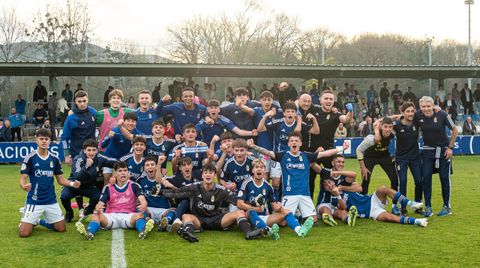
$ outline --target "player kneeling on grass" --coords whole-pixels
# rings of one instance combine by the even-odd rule
[[[254,239],[265,235],[268,230],[257,229],[253,231],[244,211],[238,210],[234,212],[225,213],[221,209],[222,203],[227,202],[236,204],[237,198],[234,194],[228,191],[220,185],[214,182],[216,175],[216,167],[212,164],[208,164],[203,167],[202,176],[203,181],[200,183],[196,183],[182,187],[178,189],[158,189],[158,194],[162,195],[169,198],[190,198],[190,214],[184,214],[182,218],[183,226],[178,231],[179,235],[190,242],[199,242],[194,230],[225,230],[232,226],[236,223],[245,235],[246,240]]]
[[[310,218],[302,227],[291,211],[282,207],[281,203],[275,200],[273,187],[265,180],[266,170],[266,165],[264,161],[260,159],[255,159],[252,164],[253,166],[253,179],[249,178],[244,181],[238,193],[238,198],[237,205],[239,209],[245,210],[251,223],[259,229],[267,229],[272,239],[277,240],[279,239],[279,228],[277,224],[285,220],[288,226],[297,233],[298,236],[305,237],[313,224],[313,218]],[[269,214],[268,213],[266,206],[270,202],[273,212]]]
[[[331,163],[332,167],[331,169],[325,168],[321,168],[319,173],[316,168],[321,166],[317,164],[312,165],[312,168],[317,171],[322,179],[331,178],[334,182],[336,187],[338,187],[339,191],[354,192],[362,192],[362,187],[355,182],[356,172],[344,170],[345,159],[344,156],[338,154],[333,156]],[[335,197],[332,197],[331,193],[326,191],[320,182],[320,189],[317,200],[317,215],[322,219],[324,223],[330,226],[334,226],[338,225],[334,218],[333,214],[334,210],[334,205],[331,203],[338,203]]]
[[[163,184],[168,187],[174,186],[168,182],[163,176],[162,171],[162,163],[166,160],[166,156],[159,156],[157,164],[154,156],[146,156],[143,175],[135,181],[141,186],[147,201],[147,213],[159,226],[158,231],[165,231],[168,225],[172,224],[172,223],[175,218],[175,209],[171,208],[169,200],[162,196],[154,196],[151,194],[151,190],[161,184]]]
[[[34,226],[39,224],[49,229],[59,232],[64,232],[66,228],[65,222],[59,204],[57,203],[53,179],[56,178],[57,182],[65,187],[72,187],[77,188],[82,184],[78,181],[69,181],[63,177],[60,160],[48,151],[50,142],[50,131],[46,129],[38,129],[35,135],[35,141],[37,145],[37,149],[25,157],[21,167],[21,173],[20,184],[21,188],[27,192],[27,198],[20,224],[18,228],[20,237],[27,237],[31,235]],[[29,180],[27,183],[27,176]]]
[[[109,184],[104,187],[100,200],[96,207],[96,211],[93,215],[87,230],[81,222],[76,223],[77,231],[89,240],[93,239],[94,235],[101,227],[105,229],[115,229],[119,228],[128,229],[135,227],[139,233],[139,238],[145,239],[148,232],[152,231],[154,224],[153,218],[147,222],[144,217],[144,213],[147,207],[147,202],[140,186],[136,183],[130,181],[130,176],[126,162],[119,161],[113,165],[114,172],[113,175],[116,179],[114,184]],[[140,204],[137,213],[137,200]],[[105,214],[103,211],[106,205]]]
[[[334,212],[335,217],[349,223],[348,224],[354,227],[357,216],[361,218],[370,218],[379,221],[415,225],[423,227],[427,227],[428,223],[427,218],[418,219],[405,216],[398,216],[386,211],[385,208],[388,202],[388,197],[390,197],[394,204],[400,203],[401,205],[410,207],[413,211],[419,208],[424,204],[409,200],[400,193],[384,186],[379,187],[372,195],[363,195],[359,193],[347,192],[342,193],[331,178],[327,178],[322,181],[324,189],[338,199],[337,209]]]

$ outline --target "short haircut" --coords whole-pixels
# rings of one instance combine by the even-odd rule
[[[183,128],[183,132],[184,132],[188,129],[192,129],[196,130],[196,128],[194,124],[192,123],[188,123],[184,125]]]
[[[136,113],[134,112],[128,112],[130,113],[126,113],[123,118],[124,120],[128,120],[128,119],[137,121],[138,119],[138,117]]]
[[[178,167],[185,165],[191,164],[192,163],[192,159],[189,157],[181,157],[178,162],[177,165],[178,163]]]
[[[182,89],[182,94],[187,91],[195,92],[193,88],[189,87],[186,87]]]
[[[98,143],[93,139],[88,139],[84,141],[83,145],[83,149],[86,149],[88,147],[93,147],[98,148]]]
[[[212,99],[214,100],[210,100],[208,103],[208,107],[218,107],[220,106],[220,102],[218,100]]]
[[[433,104],[434,102],[432,97],[428,96],[422,96],[424,97],[420,98],[419,103],[422,104],[424,102],[429,102]]]
[[[384,117],[381,122],[382,126],[384,124],[389,124],[389,125],[393,124],[393,120],[392,119],[388,117]]]
[[[238,139],[235,139],[232,145],[233,148],[237,147],[249,149],[248,148],[247,142],[244,139],[240,138],[236,138]]]
[[[165,122],[160,118],[157,119],[152,122],[152,127],[157,125],[161,125],[161,126],[165,127]]]
[[[330,89],[322,91],[320,97],[321,97],[326,94],[330,94],[335,95],[335,93]]]
[[[142,136],[135,136],[132,142],[132,144],[134,144],[138,142],[144,143],[145,146],[146,144],[146,138]]]
[[[126,162],[122,161],[117,161],[113,166],[113,170],[116,171],[120,169],[121,168],[128,168],[128,166]]]
[[[221,141],[229,139],[233,139],[233,135],[232,133],[227,131],[228,132],[225,132],[220,135],[220,139]]]
[[[297,111],[297,105],[296,107],[295,103],[291,102],[287,102],[284,104],[283,111],[289,110],[288,109]]]
[[[241,87],[236,89],[235,88],[234,95],[237,96],[246,95],[248,96],[249,94],[247,89],[243,87]]]
[[[140,91],[139,94],[139,95],[142,94],[146,94],[151,95],[151,92],[148,90],[144,89]]]
[[[255,167],[256,165],[260,165],[264,167],[265,169],[266,167],[266,163],[263,159],[259,158],[255,158],[252,162],[252,167]]]
[[[146,157],[145,156],[144,163],[145,164],[149,161],[153,161],[156,165],[157,161],[157,159],[153,156],[150,155]]]
[[[337,158],[344,158],[346,157],[340,154],[334,154],[336,155],[332,156],[332,161],[336,159]]]
[[[407,109],[407,108],[412,107],[415,109],[416,109],[415,104],[412,102],[409,101],[404,103],[400,106],[400,111],[403,112]]]
[[[216,167],[212,164],[210,163],[203,167],[202,173],[206,171],[211,171],[215,173],[216,173]]]
[[[116,89],[112,90],[109,94],[109,101],[113,96],[117,96],[121,98],[122,99],[124,98],[124,94],[123,94],[122,90],[118,89]]]
[[[266,90],[267,91],[263,91],[259,96],[259,99],[266,98],[272,98],[273,100],[273,95],[270,91]]]
[[[77,98],[84,97],[88,97],[88,95],[86,91],[80,90],[76,92],[74,97]]]
[[[51,137],[51,133],[50,130],[49,130],[45,128],[42,128],[38,129],[35,133],[35,137],[49,137],[49,138]]]
[[[298,137],[301,141],[302,137],[302,136],[300,132],[294,131],[295,132],[291,132],[288,136],[288,140],[290,140],[291,137]]]

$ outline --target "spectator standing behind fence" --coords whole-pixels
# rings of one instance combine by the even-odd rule
[[[467,83],[466,82],[462,90],[461,91],[461,98],[462,104],[464,108],[464,115],[470,115],[474,113],[473,110],[473,95],[471,89],[469,88]]]
[[[385,116],[388,110],[388,105],[390,94],[389,90],[387,87],[387,82],[383,82],[383,85],[380,91],[380,100],[382,104],[382,115]]]
[[[438,86],[438,92],[437,90],[436,96],[438,96],[441,103],[445,102],[446,97],[446,93],[443,86],[441,85]]]
[[[57,106],[60,113],[60,121],[62,128],[64,125],[64,123],[68,114],[68,113],[70,110],[69,106],[68,106],[67,102],[63,96],[58,100]]]
[[[402,103],[402,99],[403,95],[402,91],[400,90],[398,84],[395,84],[394,86],[394,90],[392,90],[391,95],[392,100],[394,104],[394,113],[396,114],[400,113],[399,108]]]
[[[152,92],[152,99],[153,103],[157,103],[159,102],[161,98],[160,93],[162,82],[159,82],[158,85],[157,84]]]
[[[73,93],[71,89],[70,88],[70,84],[67,83],[65,86],[65,89],[61,92],[61,96],[65,99],[67,104],[70,110],[73,100]]]
[[[51,123],[54,127],[57,121],[57,113],[58,105],[57,94],[58,93],[54,92],[53,93],[49,100],[48,101],[48,118],[50,119],[50,123]],[[53,140],[55,139],[50,139]]]
[[[127,106],[129,106],[127,107],[133,110],[136,109],[137,105],[136,105],[134,96],[130,96],[128,100]]]
[[[446,102],[445,100],[444,105],[442,108],[450,115],[452,120],[455,121],[456,121],[457,117],[457,104],[455,100],[453,98],[451,93],[449,93],[448,92]]]
[[[473,93],[473,97],[475,109],[474,113],[475,112],[477,116],[480,115],[480,84],[477,84],[476,87],[475,91]],[[480,119],[476,119],[479,120],[480,120]]]
[[[25,115],[26,109],[26,104],[27,104],[25,100],[23,99],[21,94],[18,94],[17,99],[15,102],[15,107],[17,111],[17,113],[24,115]]]
[[[34,124],[38,127],[42,125],[47,117],[47,113],[44,108],[44,107],[41,103],[37,103],[37,107],[33,114],[32,119]]]
[[[374,84],[371,84],[369,89],[366,93],[366,98],[368,107],[372,107],[371,106],[376,98],[378,97],[378,94],[374,87]]]
[[[317,88],[317,84],[313,83],[315,84],[312,84],[312,88],[309,93],[311,97],[312,103],[312,104],[316,105],[320,105],[320,98],[319,89]]]
[[[45,87],[42,84],[41,80],[39,80],[38,79],[37,84],[34,90],[33,98],[33,102],[36,103],[41,102],[39,103],[45,104],[47,101],[47,91]]]
[[[23,126],[24,122],[24,117],[21,115],[17,113],[15,108],[12,108],[11,110],[11,114],[9,117],[9,119],[11,123],[11,131],[12,139],[10,140],[14,141],[15,139],[15,134],[17,135],[17,139],[18,141],[22,141],[21,134],[21,127]]]
[[[108,87],[104,94],[103,102],[103,106],[104,108],[108,108],[110,107],[109,100],[109,96],[110,92],[114,90],[114,87],[112,86],[108,86]]]
[[[412,91],[412,87],[410,86],[407,87],[407,92],[403,95],[403,99],[405,102],[409,101],[415,104],[417,104],[417,98],[413,92]]]
[[[475,135],[476,131],[476,127],[474,123],[472,122],[472,118],[469,116],[464,122],[462,130],[462,134],[465,135]]]
[[[54,126],[49,119],[46,119],[44,123],[40,128],[48,129],[50,132],[50,139],[53,141],[57,140],[56,139],[56,134]]]
[[[460,89],[459,91],[458,86],[458,84],[456,83],[454,83],[454,85],[451,91],[451,95],[456,104],[455,110],[456,109],[455,113],[458,114],[460,107],[459,107],[461,99]]]
[[[8,142],[12,141],[11,125],[10,120],[6,119],[8,120],[3,121],[3,119],[0,119],[0,124],[2,125],[0,129],[0,142]]]

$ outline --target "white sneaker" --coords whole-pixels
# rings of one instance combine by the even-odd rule
[[[418,223],[417,225],[423,227],[427,227],[428,223],[428,220],[426,218],[423,218],[415,220],[419,222]]]
[[[416,210],[422,208],[423,204],[422,202],[418,202],[412,201],[412,202],[409,206],[412,210]]]
[[[84,209],[83,208],[79,210],[79,218],[84,218]]]
[[[182,227],[183,223],[180,219],[176,218],[172,225],[171,232],[173,233],[177,233],[178,229],[180,229]]]

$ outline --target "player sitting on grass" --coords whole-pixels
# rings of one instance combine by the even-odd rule
[[[379,221],[415,225],[423,227],[427,227],[428,223],[426,218],[417,219],[415,218],[404,216],[398,216],[386,211],[385,208],[388,202],[387,196],[391,198],[394,204],[400,203],[402,205],[407,206],[414,210],[420,208],[424,204],[409,200],[400,193],[384,186],[379,187],[372,195],[363,195],[359,193],[345,192],[342,193],[335,184],[334,180],[330,178],[325,178],[322,182],[324,189],[338,199],[338,205],[334,212],[335,217],[342,220],[352,226],[355,226],[355,223],[357,216],[361,218],[370,218]]]
[[[104,187],[101,198],[96,207],[96,213],[94,213],[87,229],[81,222],[77,222],[75,226],[78,232],[88,240],[92,240],[95,234],[100,228],[109,229],[115,229],[119,228],[128,229],[135,227],[139,233],[139,238],[145,239],[147,235],[154,227],[154,220],[150,219],[147,223],[145,219],[144,214],[147,208],[147,202],[141,188],[137,183],[130,181],[130,176],[126,163],[120,161],[114,164],[114,170],[115,184],[108,184]],[[140,204],[137,208],[137,200]],[[105,213],[103,211],[106,206]]]
[[[51,132],[47,129],[37,129],[35,136],[35,141],[37,145],[37,149],[25,157],[21,167],[21,173],[20,184],[21,188],[27,192],[27,197],[20,224],[18,228],[20,237],[26,237],[30,236],[35,225],[39,224],[49,229],[59,232],[64,232],[66,227],[63,215],[59,205],[56,200],[55,190],[53,180],[55,178],[59,184],[65,187],[72,187],[77,188],[81,185],[79,181],[69,181],[63,177],[60,160],[48,151],[50,143]],[[29,180],[27,183],[27,176]]]
[[[171,208],[169,200],[162,196],[152,196],[151,193],[152,188],[154,188],[159,184],[163,184],[169,187],[173,187],[163,176],[161,169],[162,163],[166,160],[166,156],[158,156],[158,164],[153,156],[148,156],[145,160],[144,172],[142,176],[135,181],[141,186],[147,202],[147,212],[150,216],[159,226],[158,231],[165,231],[168,225],[172,223],[175,217],[175,209]]]
[[[251,223],[259,229],[263,229],[268,228],[270,236],[275,240],[279,240],[279,228],[277,224],[285,220],[288,226],[297,233],[298,236],[305,237],[310,229],[313,225],[313,218],[309,218],[302,226],[295,217],[292,212],[282,207],[281,203],[275,200],[273,189],[272,187],[265,178],[266,174],[266,165],[263,159],[255,159],[252,164],[253,166],[253,179],[249,178],[244,181],[238,193],[238,199],[237,204],[238,208],[247,212],[247,215]],[[268,213],[266,205],[270,203],[274,213]]]
[[[263,154],[268,156],[279,163],[281,167],[282,188],[283,196],[282,203],[284,207],[293,212],[299,209],[303,218],[313,217],[316,223],[316,211],[312,200],[310,196],[309,183],[309,177],[310,163],[312,163],[317,159],[324,157],[328,157],[343,151],[348,148],[348,144],[344,143],[342,150],[334,149],[316,153],[301,152],[300,148],[302,145],[301,134],[298,132],[293,132],[288,135],[288,151],[278,152],[274,152],[255,145],[252,139],[248,140],[249,147]]]
[[[357,192],[361,192],[362,189],[360,185],[355,182],[356,172],[344,170],[345,158],[341,155],[335,155],[331,161],[332,165],[332,169],[322,168],[319,173],[321,178],[330,178],[334,181],[335,185],[340,191]],[[330,193],[325,191],[322,184],[320,187],[320,191],[318,195],[317,204],[317,215],[322,219],[324,223],[330,226],[336,226],[337,224],[333,217],[334,207],[332,201],[332,197]],[[311,167],[318,166],[318,164],[316,164]],[[334,200],[335,204],[337,200]]]
[[[225,230],[237,223],[237,224],[244,234],[247,240],[254,239],[264,235],[268,231],[260,229],[253,230],[248,220],[244,211],[238,210],[234,212],[225,213],[221,209],[222,202],[236,203],[238,197],[214,182],[216,175],[216,169],[213,164],[209,164],[203,167],[202,176],[203,182],[185,186],[179,189],[158,189],[158,194],[162,195],[169,198],[190,198],[190,214],[184,214],[182,218],[183,223],[183,227],[178,230],[179,235],[190,242],[199,242],[198,238],[195,234],[195,230]]]

